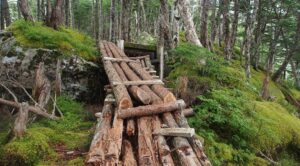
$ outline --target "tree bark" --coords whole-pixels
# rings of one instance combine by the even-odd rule
[[[228,57],[230,57],[230,59],[231,59],[233,52],[236,40],[237,31],[238,27],[239,14],[240,6],[240,1],[238,0],[234,0],[234,17],[232,25],[232,30],[231,32],[229,48],[230,48],[228,53]]]
[[[254,8],[252,14],[250,8],[249,6],[249,8],[247,12],[246,24],[246,28],[245,45],[244,51],[245,61],[245,68],[247,80],[251,78],[251,48],[253,40],[252,38],[253,34],[253,28],[254,22],[256,19],[257,12],[259,3],[258,0],[254,0]],[[248,0],[247,3],[250,6],[250,0]]]
[[[184,25],[186,33],[186,39],[190,42],[201,47],[202,47],[202,44],[201,44],[196,32],[196,30],[194,26],[193,18],[190,11],[189,6],[190,8],[190,1],[188,0],[178,0],[178,7],[183,20]]]
[[[230,27],[230,22],[229,15],[228,17],[229,11],[230,1],[228,0],[224,0],[222,1],[223,5],[223,10],[222,15],[223,13],[223,19],[224,23],[223,25],[224,35],[223,35],[225,39],[224,42],[224,47],[225,59],[230,60],[231,60],[232,52],[231,43],[231,39],[229,25]]]
[[[15,120],[13,132],[14,132],[14,136],[19,138],[24,136],[24,135],[26,131],[26,127],[28,119],[28,113],[29,107],[28,103],[21,103],[20,106],[17,116],[16,120]]]
[[[292,73],[294,77],[295,82],[295,86],[298,88],[300,88],[300,79],[297,72],[297,67],[295,63],[291,60],[290,63],[292,69]]]
[[[211,30],[212,28],[211,33],[211,40],[212,46],[215,42],[215,40],[217,35],[218,27],[220,26],[220,22],[221,10],[222,12],[221,7],[221,1],[219,1],[219,8],[217,12],[217,16],[215,13],[216,13],[216,7],[217,9],[216,3],[217,5],[216,0],[213,0],[213,9],[211,17],[211,23],[212,25]]]
[[[170,27],[169,22],[169,12],[167,0],[160,0],[160,28],[161,26],[160,34],[163,36],[161,36],[164,40],[164,44],[167,49],[171,49],[174,48],[174,43],[173,45],[172,39]]]
[[[133,150],[131,143],[127,140],[124,140],[123,143],[123,149],[122,147],[123,151],[123,159],[122,157],[123,162],[123,166],[137,166],[137,162],[134,155]]]
[[[28,5],[28,1],[26,0],[18,0],[19,3],[18,3],[20,11],[21,11],[21,13],[25,20],[30,21],[34,21],[33,16],[31,14],[30,9]]]
[[[47,25],[57,30],[62,23],[63,23],[62,8],[63,4],[63,0],[56,0],[56,2],[51,14],[50,23]]]
[[[137,117],[153,115],[156,115],[162,113],[174,111],[180,109],[184,109],[186,106],[185,102],[183,100],[179,100],[177,101],[166,103],[156,105],[138,106],[140,107],[129,108],[125,110],[120,110],[118,117],[123,119]]]
[[[114,41],[115,39],[115,0],[111,0],[110,13],[110,20],[109,35],[109,41]]]
[[[2,10],[4,11],[2,11],[5,22],[5,27],[8,27],[11,23],[11,18],[9,9],[8,0],[2,0],[3,6]]]
[[[202,0],[202,2],[201,6],[202,6],[200,22],[200,38],[202,45],[210,50],[211,50],[209,42],[208,31],[208,27],[207,23],[208,19],[209,0]]]

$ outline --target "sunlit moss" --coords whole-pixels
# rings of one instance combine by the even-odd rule
[[[93,60],[97,55],[96,47],[95,46],[95,42],[89,37],[74,30],[69,29],[62,27],[57,31],[53,29],[43,25],[43,23],[37,22],[33,23],[31,22],[27,22],[23,20],[19,20],[14,22],[8,29],[13,32],[18,42],[25,47],[40,48],[57,49],[61,51],[67,55],[76,54],[88,60]]]

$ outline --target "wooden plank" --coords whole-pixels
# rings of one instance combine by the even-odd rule
[[[117,58],[107,57],[103,57],[104,62],[105,61],[118,62],[128,62],[137,63],[141,63],[139,62],[134,60],[124,59]]]
[[[193,128],[163,128],[159,129],[160,130],[154,132],[153,134],[156,135],[170,136],[177,137],[185,137],[190,138],[195,135],[195,129]]]
[[[177,100],[177,101],[166,103],[159,104],[153,105],[140,106],[138,107],[130,108],[122,110],[119,113],[118,118],[126,119],[127,118],[139,117],[143,116],[156,115],[162,113],[169,112],[181,109],[181,108],[185,108],[186,106],[185,102],[182,100]]]
[[[143,80],[141,81],[130,81],[116,82],[112,82],[112,85],[114,86],[123,85],[128,86],[132,86],[147,85],[164,85],[164,83],[160,80]]]

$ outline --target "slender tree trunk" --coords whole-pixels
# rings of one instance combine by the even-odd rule
[[[252,14],[250,8],[248,10],[246,21],[246,27],[245,46],[244,50],[245,62],[245,66],[246,76],[248,79],[251,78],[251,52],[250,52],[252,44],[253,29],[254,21],[256,20],[256,16],[258,8],[259,2],[258,4],[258,0],[254,0],[254,8]],[[249,3],[247,3],[250,7],[250,0],[246,1]]]
[[[1,25],[0,29],[3,30],[5,26],[4,25],[4,15],[3,17],[4,13],[3,10],[4,12],[3,7],[3,2],[4,1],[0,0],[0,27]]]
[[[46,25],[50,25],[50,22],[52,10],[51,0],[47,0],[46,9]]]
[[[181,16],[183,20],[184,25],[186,33],[186,39],[190,42],[201,47],[202,47],[202,44],[201,44],[196,32],[194,25],[193,18],[190,11],[189,6],[190,8],[190,1],[188,0],[178,0],[178,8],[180,12]]]
[[[208,17],[209,1],[210,0],[202,0],[202,5],[201,3],[202,8],[201,13],[202,13],[200,19],[200,38],[202,45],[210,50],[210,44],[208,36],[208,27],[207,23]]]
[[[4,14],[3,15],[5,22],[5,26],[8,27],[11,23],[11,18],[9,9],[8,0],[3,0],[3,10]]]
[[[99,37],[98,35],[99,41],[100,41],[102,37],[103,31],[104,25],[103,27],[104,22],[103,15],[103,0],[100,0],[99,5],[99,19],[98,20],[99,28],[98,32],[99,30]]]
[[[240,5],[240,1],[238,0],[234,0],[234,17],[232,25],[232,30],[230,40],[230,44],[229,57],[232,57],[233,51],[235,45],[237,32],[238,25],[239,15]]]
[[[39,0],[37,0],[37,20],[40,21],[41,19],[41,11],[40,13],[41,9],[41,1]]]
[[[279,68],[274,74],[272,77],[272,80],[277,82],[279,79],[282,73],[286,68],[286,67],[292,58],[298,53],[299,49],[300,32],[300,12],[298,12],[297,19],[297,27],[295,35],[294,43],[291,48],[286,55],[284,60],[280,67]]]
[[[217,24],[218,16],[216,16],[217,2],[216,0],[213,0],[212,9],[210,20],[211,24],[211,32],[210,39],[211,45],[213,45],[215,41],[217,32],[217,28],[218,28]],[[218,13],[219,15],[219,12]]]
[[[174,1],[173,4],[173,23],[172,28],[173,36],[172,34],[173,38],[173,44],[175,48],[179,42],[180,39],[179,38],[180,26],[179,25],[180,15],[178,9],[178,1]]]
[[[99,41],[99,27],[100,25],[98,19],[99,21],[99,0],[96,0],[96,2],[94,8],[94,19],[95,33],[96,43],[99,43],[100,39]]]
[[[160,34],[164,40],[165,46],[167,49],[171,49],[175,47],[174,46],[172,40],[170,28],[169,22],[169,18],[168,5],[167,0],[160,0],[160,8],[161,6],[160,13],[160,25],[161,29],[160,30]]]
[[[224,0],[221,2],[225,3],[223,5],[224,8],[223,13],[223,19],[224,23],[223,25],[224,35],[223,35],[225,39],[224,42],[224,49],[225,57],[227,60],[231,60],[231,55],[232,51],[231,44],[231,39],[229,25],[230,27],[230,20],[228,15],[229,13],[229,9],[230,1],[228,0]]]
[[[114,37],[115,31],[115,0],[111,0],[110,13],[110,20],[109,35],[109,41],[114,41],[115,39],[115,35]]]
[[[294,77],[295,81],[295,86],[298,88],[300,88],[300,80],[299,76],[297,72],[297,67],[295,63],[291,60],[290,63],[292,69],[292,73]]]
[[[22,16],[23,16],[25,20],[30,21],[34,21],[33,16],[31,14],[30,9],[28,5],[28,1],[26,0],[20,0],[18,1],[20,12],[21,10]]]
[[[71,27],[71,18],[72,20],[71,13],[71,1],[73,0],[65,0],[65,25],[69,27]]]
[[[265,78],[263,82],[262,93],[262,97],[265,101],[266,100],[270,97],[269,90],[269,86],[270,76],[272,72],[273,68],[274,56],[275,56],[277,40],[278,40],[279,32],[278,27],[275,27],[275,29],[273,33],[273,35],[270,42],[269,51],[266,66],[266,73]]]

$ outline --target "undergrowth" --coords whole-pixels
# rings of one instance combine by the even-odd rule
[[[230,62],[224,60],[222,49],[218,47],[215,55],[207,50],[187,43],[182,43],[175,49],[170,51],[168,66],[172,69],[167,79],[171,87],[180,94],[180,90],[175,90],[180,88],[180,77],[188,77],[188,82],[187,91],[193,93],[188,93],[189,99],[193,99],[192,105],[196,113],[195,117],[189,119],[191,126],[195,128],[199,136],[203,137],[205,141],[205,148],[207,155],[214,165],[267,165],[268,162],[264,155],[274,159],[281,163],[288,163],[292,165],[300,162],[299,156],[292,155],[292,152],[300,151],[300,122],[299,118],[295,116],[296,108],[285,100],[284,95],[274,82],[271,81],[269,87],[272,101],[264,101],[260,96],[261,89],[264,76],[264,72],[252,69],[252,76],[251,80],[247,81],[243,67],[238,59]],[[294,96],[298,98],[299,91],[292,89]],[[239,50],[234,50],[234,56],[239,57]],[[294,148],[291,152],[290,147]]]
[[[57,49],[61,51],[66,55],[70,55],[75,54],[80,56],[88,60],[93,60],[97,57],[97,53],[94,40],[87,36],[77,31],[63,27],[60,27],[59,30],[55,30],[49,27],[45,26],[40,22],[28,22],[23,20],[19,20],[14,22],[8,29],[8,30],[13,32],[16,39],[20,44],[26,47],[37,48]]]
[[[69,165],[68,162],[70,161],[63,161],[55,150],[58,145],[62,145],[66,151],[78,150],[87,151],[91,138],[92,131],[90,130],[92,126],[93,122],[85,120],[87,116],[81,104],[76,102],[65,96],[63,96],[58,98],[58,106],[64,115],[63,119],[56,121],[45,119],[38,120],[29,125],[26,134],[23,138],[19,139],[15,139],[6,144],[1,148],[0,161],[0,165],[36,165],[39,163],[42,165],[55,165],[60,164]],[[74,163],[81,161],[81,165],[83,165],[83,161],[79,158],[77,162],[75,160]]]

